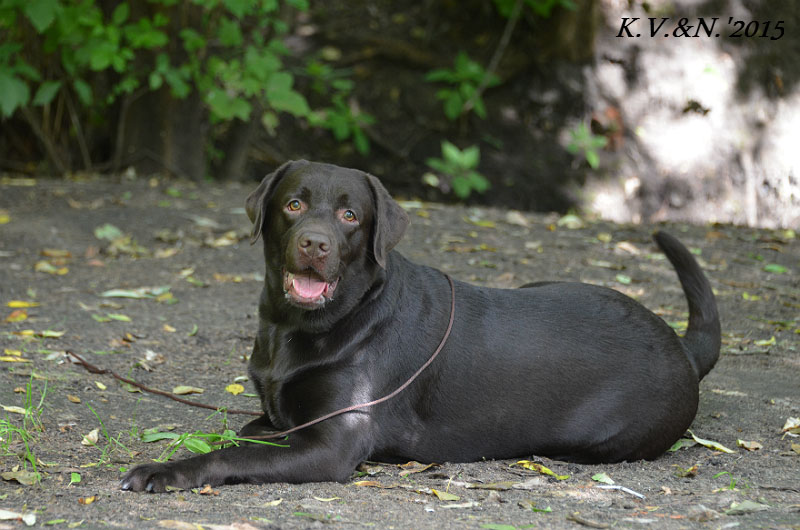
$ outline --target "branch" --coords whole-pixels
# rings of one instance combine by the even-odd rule
[[[509,42],[522,11],[523,0],[516,0],[506,24],[504,31],[481,81],[476,91],[462,107],[462,114],[468,112],[473,108],[475,103],[482,95],[488,86],[491,77],[495,72]]]
[[[123,377],[108,369],[102,369],[89,363],[80,356],[71,351],[67,350],[65,354],[72,357],[75,363],[79,364],[85,368],[89,373],[96,374],[107,374],[122,382],[133,386],[149,393],[160,395],[184,404],[196,407],[219,411],[224,410],[229,414],[238,414],[258,416],[263,416],[261,412],[232,409],[205,404],[192,401],[182,398],[172,393],[148,387],[142,384],[127,378]]]
[[[92,163],[86,139],[82,129],[78,115],[71,98],[68,94],[65,94],[66,103],[70,118],[75,128],[76,135],[83,160],[85,170],[89,172],[92,168]]]
[[[145,93],[148,89],[141,87],[133,93],[129,93],[124,96],[121,103],[117,126],[116,136],[111,163],[111,169],[113,173],[118,173],[122,164],[123,146],[125,132],[129,112],[131,104]]]
[[[44,133],[30,109],[27,107],[23,107],[20,109],[23,115],[23,116],[33,131],[36,136],[42,143],[48,156],[58,172],[62,174],[66,173],[66,167],[58,154],[56,148],[49,137]]]

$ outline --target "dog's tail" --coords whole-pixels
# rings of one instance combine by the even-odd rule
[[[719,356],[721,340],[721,332],[718,312],[714,295],[710,284],[697,262],[685,246],[672,236],[662,231],[658,231],[652,236],[657,244],[675,268],[688,302],[689,312],[688,329],[681,341],[700,380],[712,369]]]

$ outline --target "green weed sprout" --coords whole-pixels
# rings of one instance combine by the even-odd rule
[[[470,58],[463,50],[456,58],[452,69],[437,69],[430,72],[425,76],[426,81],[433,82],[443,82],[453,86],[437,91],[436,97],[443,101],[443,108],[446,116],[451,120],[455,120],[470,109],[465,109],[466,103],[471,102],[474,112],[482,119],[486,119],[486,108],[478,89],[484,79],[488,75],[486,86],[491,87],[500,84],[500,79],[494,74],[488,74],[480,64]]]
[[[480,159],[480,150],[478,146],[471,146],[461,150],[453,144],[444,140],[441,145],[442,158],[430,158],[426,161],[427,165],[440,174],[447,177],[454,193],[461,199],[465,199],[474,191],[481,193],[485,192],[490,186],[489,181],[481,174],[477,170]],[[428,185],[439,186],[439,177],[428,172],[423,178]]]
[[[584,122],[570,132],[571,139],[567,147],[568,152],[576,155],[582,153],[588,163],[593,170],[599,168],[599,157],[598,150],[606,146],[608,139],[603,136],[594,135]]]

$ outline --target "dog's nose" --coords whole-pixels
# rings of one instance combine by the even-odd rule
[[[325,257],[330,251],[331,244],[329,238],[322,234],[310,232],[303,234],[298,240],[298,247],[300,251],[311,257]]]

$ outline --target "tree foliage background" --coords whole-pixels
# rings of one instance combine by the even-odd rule
[[[786,225],[800,219],[800,161],[768,162],[762,146],[783,141],[774,132],[792,126],[783,122],[798,108],[796,87],[798,39],[792,32],[779,41],[754,39],[683,42],[615,38],[622,16],[679,18],[742,15],[759,24],[785,18],[788,27],[800,19],[797,6],[750,0],[746,3],[676,0],[618,2],[611,0],[433,0],[401,6],[387,0],[356,0],[344,3],[303,0],[0,0],[0,169],[13,172],[62,175],[77,172],[118,172],[132,167],[138,174],[165,173],[192,179],[256,179],[287,158],[309,157],[363,168],[380,175],[395,192],[427,198],[477,201],[543,210],[593,207],[618,220],[656,220],[667,217]],[[685,156],[685,146],[668,138],[691,138],[680,127],[726,132],[739,122],[756,128],[711,147],[680,167],[668,162]],[[689,65],[707,52],[705,71],[717,69],[729,93],[701,94]],[[715,195],[724,198],[726,211],[716,217],[697,207]],[[767,133],[755,123],[754,101],[775,124]],[[666,124],[661,137],[643,135],[649,119]],[[736,65],[729,74],[717,65],[732,56]],[[671,115],[656,117],[663,106],[675,107]],[[765,174],[764,186],[752,175]]]

